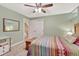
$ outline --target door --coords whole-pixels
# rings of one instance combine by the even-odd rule
[[[28,31],[29,23],[28,25],[29,20],[25,18],[23,20],[23,38],[25,42],[26,40],[26,39],[28,36]]]
[[[44,23],[43,20],[39,20],[38,19],[34,20],[30,20],[29,25],[29,36],[32,37],[39,37],[43,35],[43,29],[44,31],[43,26]]]

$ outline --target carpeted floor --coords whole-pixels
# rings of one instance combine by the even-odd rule
[[[4,56],[27,56],[27,53],[28,51],[24,49],[24,44],[20,44],[18,45],[17,45],[11,48],[11,51],[3,55]]]

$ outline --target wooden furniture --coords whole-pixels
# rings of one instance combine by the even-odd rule
[[[32,41],[36,39],[36,37],[32,37],[34,38],[27,38],[25,42],[26,45],[24,46],[26,46],[25,49],[28,50],[30,46]]]
[[[79,23],[78,23],[74,25],[75,34],[79,35]]]
[[[32,41],[31,39],[27,39],[26,42],[26,48],[24,49],[28,50]]]
[[[11,49],[11,38],[7,37],[0,37],[0,55],[2,55],[10,51]]]

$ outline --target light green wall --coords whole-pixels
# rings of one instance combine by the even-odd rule
[[[8,9],[4,7],[0,6],[0,36],[10,36],[11,38],[12,44],[19,42],[23,40],[23,18],[27,18],[26,17],[18,13]],[[14,19],[15,20],[19,20],[20,22],[20,31],[10,32],[3,32],[3,18]]]
[[[72,20],[72,17],[70,13],[66,13],[66,14],[52,15],[50,16],[40,17],[34,18],[30,20],[34,20],[37,19],[35,20],[40,19],[44,20],[44,34],[48,36],[55,34],[54,35],[56,34],[57,35],[63,35],[64,34],[64,30],[60,28],[62,24],[63,25],[65,23],[67,23],[71,18]]]

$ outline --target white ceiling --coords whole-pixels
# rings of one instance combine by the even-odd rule
[[[51,7],[44,9],[48,12],[46,13],[32,13],[34,8],[30,7],[28,7],[24,6],[24,3],[1,3],[0,5],[1,5],[10,9],[17,12],[22,14],[30,18],[37,17],[45,16],[50,15],[54,15],[59,14],[66,13],[70,12],[79,5],[79,3],[53,3],[53,7]],[[34,5],[34,3],[33,3],[29,3],[27,4]]]

